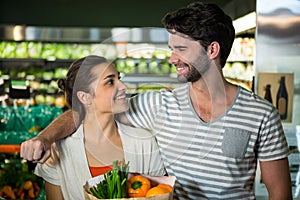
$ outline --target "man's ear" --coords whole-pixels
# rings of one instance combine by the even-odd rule
[[[211,43],[208,47],[208,53],[210,58],[213,59],[217,58],[219,56],[220,50],[220,44],[217,42],[215,41]]]
[[[82,91],[78,91],[77,94],[77,96],[81,103],[87,105],[91,105],[92,103],[92,99],[90,94]]]

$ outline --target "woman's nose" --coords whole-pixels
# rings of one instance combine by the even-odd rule
[[[124,84],[120,79],[119,82],[119,90],[126,90],[127,88],[126,84]]]

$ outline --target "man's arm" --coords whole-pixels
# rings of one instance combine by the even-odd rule
[[[76,129],[76,128],[73,116],[73,113],[70,109],[62,114],[58,117],[50,124],[35,137],[22,143],[21,146],[20,156],[25,159],[31,161],[42,163],[43,163],[49,158],[50,154],[50,148],[52,143],[58,140],[68,136],[72,134]]]
[[[292,200],[292,187],[290,174],[288,161],[287,157],[283,159],[277,160],[272,161],[260,162],[261,173],[262,179],[267,188],[269,196],[268,199],[271,200]]]

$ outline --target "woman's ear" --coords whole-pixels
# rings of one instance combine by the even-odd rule
[[[217,58],[219,56],[220,50],[220,44],[217,42],[215,41],[211,43],[208,48],[208,53],[210,58],[213,59]]]
[[[92,103],[92,99],[90,94],[82,91],[78,91],[77,94],[77,96],[81,103],[85,105],[91,105]]]

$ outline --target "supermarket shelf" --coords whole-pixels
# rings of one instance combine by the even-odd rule
[[[11,144],[13,145],[7,144],[3,145],[2,143],[0,146],[0,153],[11,153],[20,152],[20,149],[21,145],[17,145]]]
[[[239,62],[245,62],[246,63],[251,62],[251,63],[255,60],[252,58],[243,58],[235,59],[237,58],[232,59],[234,58],[230,58],[226,61],[230,63]]]
[[[122,79],[123,82],[132,83],[179,83],[178,79],[167,76],[150,75],[148,74],[135,74],[131,75],[125,75]]]
[[[68,66],[75,60],[71,59],[49,59],[31,58],[0,58],[0,68],[3,67],[3,68],[10,67],[19,67],[19,68],[31,66],[39,66],[45,68],[45,69],[50,68],[54,68],[58,66]]]

